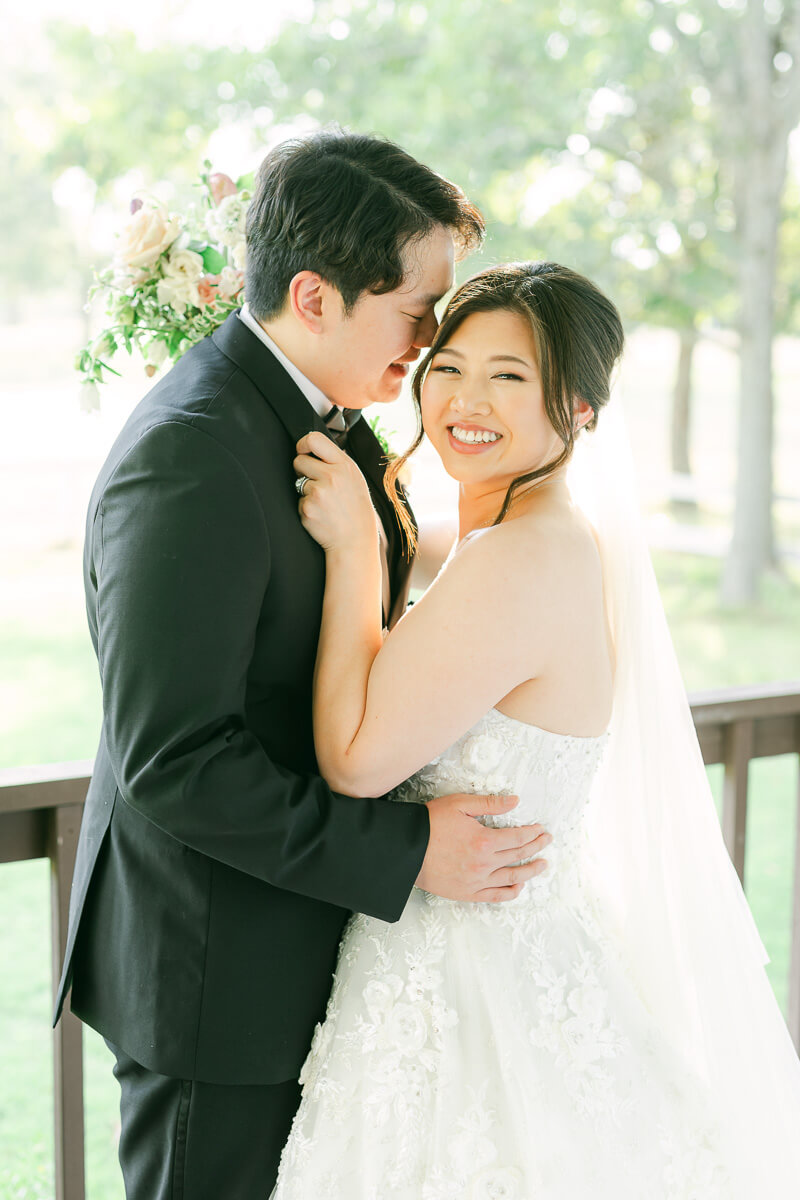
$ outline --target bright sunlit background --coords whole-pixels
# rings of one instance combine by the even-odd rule
[[[607,289],[622,310],[630,340],[619,381],[638,467],[642,505],[668,616],[690,691],[800,677],[800,0],[432,0],[265,0],[258,7],[184,3],[30,0],[5,16],[2,47],[3,124],[0,451],[0,767],[92,758],[99,729],[99,686],[84,617],[80,562],[85,506],[96,474],[122,422],[148,386],[140,359],[118,355],[98,413],[80,412],[74,355],[102,324],[102,310],[84,308],[93,270],[106,264],[134,192],[148,190],[178,210],[190,200],[203,159],[235,178],[254,170],[271,144],[329,121],[389,136],[464,188],[488,216],[487,244],[459,273],[513,258],[553,258],[585,272]],[[0,867],[0,963],[0,1200],[52,1196],[47,864],[36,861]],[[773,963],[771,981],[786,1004],[797,766],[788,756],[753,763],[747,889]],[[117,1097],[104,1046],[87,1037],[87,1166],[89,1200],[121,1200],[116,1160]],[[451,508],[454,490],[424,446],[414,468],[412,495],[419,514]],[[406,396],[379,417],[399,449],[412,433],[410,402]]]

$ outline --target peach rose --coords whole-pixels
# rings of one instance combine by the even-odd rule
[[[200,303],[205,305],[209,305],[215,302],[217,295],[217,290],[216,283],[209,276],[205,276],[199,280],[197,287],[197,292]]]
[[[115,256],[116,261],[131,269],[151,267],[176,239],[181,231],[179,220],[170,216],[164,207],[155,202],[144,205],[135,212],[120,236]]]

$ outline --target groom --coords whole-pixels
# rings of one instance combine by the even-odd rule
[[[311,715],[311,689],[324,583],[324,554],[300,527],[293,464],[296,442],[312,428],[341,440],[369,481],[385,551],[385,616],[389,624],[404,610],[409,568],[392,508],[383,490],[381,449],[358,409],[396,398],[411,364],[436,331],[434,304],[451,286],[455,243],[466,249],[480,241],[483,219],[457,188],[388,142],[358,135],[324,132],[277,147],[262,164],[248,219],[247,306],[187,354],[133,411],[99,475],[89,506],[84,554],[88,618],[103,686],[103,729],[82,824],[56,1020],[70,985],[72,1011],[104,1036],[114,1054],[121,1095],[120,1157],[128,1200],[267,1200],[299,1095],[298,1074],[326,1002],[341,932],[350,910],[396,921],[415,883],[446,897],[471,900],[510,899],[538,865],[509,866],[537,852],[536,829],[485,829],[473,817],[511,808],[509,797],[450,796],[424,806],[336,795],[316,772]]]

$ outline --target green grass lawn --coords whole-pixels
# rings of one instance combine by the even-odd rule
[[[0,866],[0,909],[6,917],[0,926],[0,1143],[0,1200],[35,1200],[52,1197],[52,1075],[50,1030],[49,903],[48,863],[41,861]],[[0,743],[0,766],[90,758],[94,753],[100,721],[99,688],[95,662],[78,606],[58,610],[46,622],[20,605],[0,635],[0,658],[9,668],[6,678],[16,680],[13,702],[7,685],[0,681],[0,703],[6,711]],[[717,560],[659,553],[654,559],[687,686],[690,690],[782,679],[800,679],[800,644],[797,616],[800,605],[800,579],[796,573],[768,580],[757,611],[720,615],[715,604],[720,565]],[[755,762],[751,768],[753,793],[749,818],[747,885],[751,905],[772,960],[769,974],[781,1005],[786,1004],[797,779],[796,759],[789,757]],[[86,1156],[89,1200],[122,1200],[123,1192],[116,1160],[118,1097],[107,1050],[100,1039],[89,1030],[85,1039]],[[709,771],[717,796],[721,789],[721,768]]]

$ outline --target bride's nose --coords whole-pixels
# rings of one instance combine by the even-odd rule
[[[457,416],[466,417],[472,415],[487,415],[491,410],[491,404],[478,385],[470,383],[462,379],[457,380],[450,398],[450,408]]]

